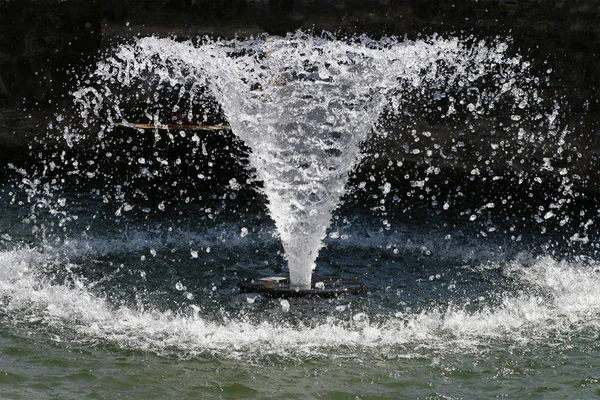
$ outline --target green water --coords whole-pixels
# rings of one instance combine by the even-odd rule
[[[445,399],[499,398],[586,399],[600,396],[600,267],[592,256],[571,248],[572,255],[564,259],[536,244],[536,235],[517,243],[502,236],[480,237],[466,225],[430,224],[425,218],[411,224],[395,223],[391,232],[371,231],[371,217],[353,219],[351,224],[333,225],[347,239],[330,239],[319,260],[322,272],[359,278],[370,288],[364,295],[336,300],[289,300],[289,311],[277,300],[239,292],[236,282],[251,275],[280,272],[277,254],[278,244],[267,219],[254,219],[256,228],[243,238],[238,232],[247,221],[222,221],[164,234],[151,218],[131,219],[123,233],[111,223],[96,223],[94,232],[71,233],[68,240],[47,237],[41,241],[20,226],[18,207],[6,206],[2,226],[12,226],[10,240],[4,237],[0,257],[0,399],[137,399],[204,398]]]
[[[445,399],[468,398],[592,398],[600,396],[599,347],[596,338],[571,338],[551,345],[511,346],[504,349],[491,345],[480,349],[474,354],[454,354],[447,352],[419,351],[418,347],[401,355],[396,349],[379,348],[376,355],[364,349],[357,348],[350,354],[346,348],[343,355],[333,352],[305,357],[243,357],[236,359],[207,354],[187,359],[171,356],[162,356],[142,351],[125,350],[105,344],[87,345],[56,342],[43,337],[10,335],[2,331],[2,365],[0,394],[7,399],[43,399],[50,398],[73,399],[145,398],[150,399],[181,398],[189,399],[208,398],[278,398],[374,399],[415,398]]]

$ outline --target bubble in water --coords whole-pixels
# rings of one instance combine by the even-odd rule
[[[248,234],[248,229],[246,227],[242,227],[241,229],[240,236],[242,237],[246,237]]]
[[[282,309],[283,312],[288,312],[290,309],[290,304],[288,300],[284,299],[280,300],[280,305]]]

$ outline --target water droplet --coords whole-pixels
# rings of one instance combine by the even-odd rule
[[[361,323],[368,323],[369,321],[369,319],[366,313],[361,312],[356,314],[352,316],[353,321]]]
[[[391,184],[388,182],[386,182],[381,188],[382,191],[384,195],[387,195],[391,190]]]
[[[231,190],[238,190],[240,189],[240,185],[235,178],[231,178],[229,182],[229,186]]]

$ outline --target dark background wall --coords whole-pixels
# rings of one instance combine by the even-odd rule
[[[3,83],[0,87],[3,107],[14,107],[26,100],[30,102],[49,100],[51,89],[57,90],[63,88],[66,67],[90,64],[98,50],[115,39],[141,34],[176,35],[190,37],[206,34],[223,37],[261,33],[282,34],[299,29],[308,29],[363,33],[373,36],[395,35],[413,38],[420,34],[466,31],[482,35],[512,35],[521,49],[529,53],[536,60],[554,59],[561,68],[557,72],[564,83],[583,89],[599,86],[600,70],[598,59],[600,40],[600,4],[598,0],[488,1],[392,0],[219,0],[0,0],[0,74]]]
[[[205,35],[220,37],[244,36],[261,33],[282,34],[299,29],[367,34],[371,36],[394,35],[411,38],[436,32],[442,34],[465,32],[481,36],[512,36],[517,49],[534,62],[534,68],[553,69],[552,82],[586,123],[587,135],[593,138],[598,132],[600,72],[600,0],[478,0],[449,1],[435,0],[102,0],[0,0],[0,164],[28,156],[34,143],[33,138],[46,124],[46,116],[55,112],[70,101],[68,92],[74,88],[73,76],[92,65],[102,49],[138,35],[173,35],[184,38]]]

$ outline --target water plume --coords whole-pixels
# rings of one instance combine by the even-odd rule
[[[513,120],[522,119],[516,112],[539,99],[522,87],[531,82],[526,73],[530,65],[517,56],[508,56],[506,43],[488,43],[470,38],[464,41],[434,37],[413,42],[387,38],[377,41],[362,37],[340,40],[327,35],[320,37],[300,32],[286,37],[261,37],[244,40],[218,41],[207,40],[197,44],[153,37],[139,39],[133,44],[122,45],[97,65],[89,80],[97,83],[79,88],[74,95],[84,120],[96,117],[111,123],[103,126],[98,136],[103,136],[127,116],[126,104],[131,97],[146,98],[145,121],[161,129],[164,115],[150,110],[167,90],[176,98],[170,112],[192,120],[208,121],[207,110],[216,106],[221,110],[232,130],[250,149],[249,159],[268,201],[268,208],[281,238],[288,264],[292,286],[304,289],[311,287],[311,275],[334,210],[344,195],[349,175],[361,159],[361,146],[374,131],[386,136],[381,120],[383,113],[389,121],[410,112],[405,100],[416,96],[449,119],[469,115],[475,119],[497,109],[499,104],[512,103]],[[498,84],[485,86],[486,78]]]

